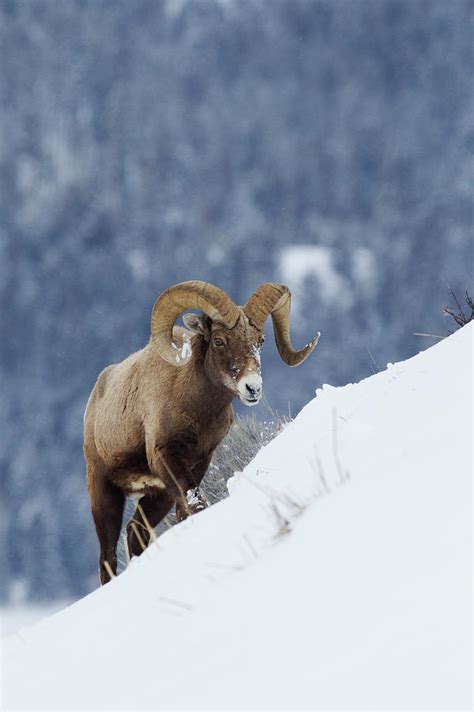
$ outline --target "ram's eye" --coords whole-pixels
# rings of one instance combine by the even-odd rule
[[[216,347],[223,347],[225,344],[224,340],[218,337],[217,337],[213,339],[213,342]]]

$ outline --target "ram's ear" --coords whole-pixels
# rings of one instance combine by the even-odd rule
[[[198,315],[192,313],[188,313],[182,316],[185,327],[189,330],[195,333],[202,334],[207,342],[210,338],[212,320],[206,315],[202,314]]]

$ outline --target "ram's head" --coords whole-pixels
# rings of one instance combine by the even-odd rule
[[[173,341],[173,327],[179,315],[188,309],[200,309],[203,315],[187,314],[182,318],[187,329],[202,336],[207,345],[204,363],[207,375],[213,383],[223,385],[247,405],[254,405],[261,399],[262,391],[260,352],[264,339],[263,329],[267,318],[271,315],[277,348],[283,361],[290,366],[296,366],[302,363],[314,349],[319,339],[319,333],[302,350],[294,350],[291,343],[289,322],[291,295],[287,286],[270,283],[262,284],[243,306],[237,306],[227,294],[212,284],[200,281],[189,281],[174,286],[162,293],[155,303],[152,314],[151,325],[152,338],[158,349],[161,357],[174,366],[181,367],[187,364],[192,357],[191,349],[186,344],[179,349]]]

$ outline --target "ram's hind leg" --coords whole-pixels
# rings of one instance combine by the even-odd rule
[[[152,536],[152,531],[159,524],[172,508],[175,502],[175,495],[171,492],[166,491],[161,491],[155,495],[147,495],[141,498],[133,516],[127,525],[127,540],[129,553],[130,557],[135,556],[139,556],[148,545]]]
[[[92,513],[100,546],[99,575],[101,584],[107,583],[111,579],[111,574],[116,575],[117,569],[117,555],[116,550],[121,528],[125,499],[123,492],[101,474],[92,479],[88,473],[89,489]]]

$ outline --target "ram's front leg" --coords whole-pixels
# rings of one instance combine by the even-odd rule
[[[174,503],[179,502],[184,511],[189,511],[186,494],[191,485],[199,484],[201,477],[195,484],[193,477],[193,452],[196,445],[192,435],[183,435],[178,439],[168,442],[164,445],[147,443],[147,457],[150,470],[160,478],[164,485],[166,492],[172,496]]]
[[[207,498],[201,490],[199,486],[210,464],[212,453],[202,458],[195,464],[190,473],[190,481],[192,484],[191,488],[187,490],[187,507],[183,506],[181,499],[178,499],[176,506],[176,518],[179,523],[192,514],[199,512],[209,506],[209,502]]]

